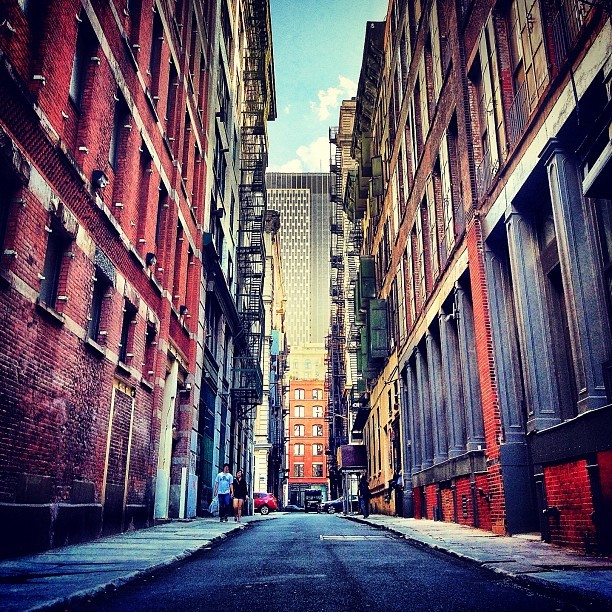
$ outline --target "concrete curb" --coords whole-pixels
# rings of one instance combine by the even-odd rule
[[[131,572],[125,575],[94,587],[77,592],[65,597],[60,597],[40,604],[30,609],[31,611],[46,610],[66,607],[103,594],[111,590],[117,589],[137,580],[148,577],[161,570],[167,569],[195,556],[199,553],[217,546],[227,539],[236,535],[249,527],[249,523],[242,523],[235,526],[227,532],[218,535],[195,548],[188,549],[155,565]]]
[[[404,539],[410,544],[418,548],[432,550],[457,558],[508,579],[524,587],[528,587],[544,595],[557,599],[563,595],[564,602],[579,606],[586,609],[599,610],[612,610],[612,600],[600,594],[591,591],[586,592],[578,587],[572,587],[565,584],[554,582],[542,577],[524,574],[518,574],[501,568],[493,567],[475,558],[442,545],[428,542],[424,539],[420,539],[414,534],[407,534],[390,526],[373,523],[365,519],[354,516],[337,515],[338,517],[394,533]]]

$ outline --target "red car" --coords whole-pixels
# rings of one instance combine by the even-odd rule
[[[259,512],[263,515],[267,515],[270,511],[274,511],[278,510],[278,504],[277,500],[275,496],[269,493],[260,492],[256,492],[253,494],[254,504],[254,510]]]

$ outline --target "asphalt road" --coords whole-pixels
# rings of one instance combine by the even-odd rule
[[[570,611],[574,608],[504,581],[491,572],[434,551],[424,551],[384,531],[328,515],[279,513],[269,520],[256,522],[238,535],[180,565],[71,609],[76,610],[186,610],[293,611],[395,610],[442,611]]]

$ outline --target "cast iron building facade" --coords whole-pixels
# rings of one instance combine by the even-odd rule
[[[589,550],[609,551],[612,500],[610,282],[610,79],[611,23],[603,4],[566,0],[556,3],[527,0],[505,2],[428,0],[390,3],[386,24],[368,24],[354,131],[354,152],[359,165],[353,194],[344,201],[347,213],[363,220],[365,238],[358,285],[363,329],[360,358],[367,417],[363,418],[374,506],[379,510],[458,522],[511,534],[539,529],[547,541]],[[384,300],[387,326],[377,308]],[[399,466],[394,451],[400,438]]]

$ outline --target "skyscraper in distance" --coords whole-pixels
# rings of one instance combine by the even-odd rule
[[[323,342],[328,332],[330,303],[329,296],[329,284],[330,268],[329,259],[330,243],[329,220],[331,210],[328,173],[279,173],[269,172],[266,176],[269,209],[277,210],[281,216],[280,239],[287,294],[286,329],[292,347]]]

